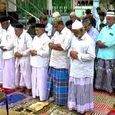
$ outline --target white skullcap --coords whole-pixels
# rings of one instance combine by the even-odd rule
[[[59,12],[54,12],[52,15],[53,18],[60,17],[61,16]]]
[[[111,11],[108,11],[106,15],[107,18],[107,16],[114,17],[115,17],[115,12]]]
[[[72,29],[79,29],[83,27],[83,25],[80,21],[76,20],[72,25]]]
[[[76,16],[75,12],[71,12],[70,15],[71,16]]]

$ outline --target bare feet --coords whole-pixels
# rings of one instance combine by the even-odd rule
[[[2,84],[0,84],[0,88],[2,88]]]
[[[32,96],[32,94],[31,89],[26,89],[25,92],[27,95]]]

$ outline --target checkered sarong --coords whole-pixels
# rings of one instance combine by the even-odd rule
[[[111,93],[115,87],[115,59],[111,60],[98,59],[96,73],[95,88],[107,91],[107,92]]]
[[[53,94],[56,104],[60,105],[64,105],[67,104],[68,96],[68,83],[69,79],[68,70],[66,69],[56,69],[52,67],[50,67],[48,73],[49,73],[48,84],[48,90],[49,92],[53,92]]]

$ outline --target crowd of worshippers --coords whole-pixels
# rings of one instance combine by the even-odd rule
[[[50,98],[53,97],[56,104],[59,105],[67,105],[69,110],[75,110],[82,114],[88,111],[93,110],[94,106],[93,93],[93,89],[105,91],[111,95],[114,95],[115,87],[115,12],[113,11],[104,12],[98,7],[98,17],[93,17],[91,10],[87,9],[86,14],[82,19],[76,16],[75,12],[70,12],[70,19],[65,24],[62,20],[62,18],[59,12],[55,12],[51,15],[53,20],[52,24],[48,23],[47,16],[40,16],[40,23],[36,23],[36,21],[34,17],[31,18],[28,23],[31,25],[29,29],[25,30],[22,24],[18,23],[15,24],[14,27],[10,24],[10,19],[6,16],[2,16],[0,19],[0,75],[0,79],[1,87],[16,90],[20,88],[25,93],[32,96],[33,98],[37,98],[41,101],[46,101]]]

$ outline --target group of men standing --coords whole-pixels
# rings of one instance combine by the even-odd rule
[[[80,113],[83,114],[88,111],[90,111],[94,108],[93,97],[93,91],[94,69],[94,61],[97,54],[98,62],[95,84],[96,89],[106,88],[104,89],[109,92],[113,92],[113,86],[115,86],[115,82],[112,81],[115,76],[114,72],[115,66],[115,36],[114,32],[115,28],[115,14],[112,12],[108,12],[107,21],[108,25],[101,30],[100,34],[89,29],[95,30],[91,25],[90,19],[84,19],[81,21],[77,19],[73,21],[68,21],[65,26],[57,11],[53,16],[57,15],[56,20],[53,21],[53,25],[46,23],[45,25],[43,22],[35,24],[35,28],[36,34],[33,39],[25,29],[24,31],[23,25],[18,23],[13,27],[11,26],[9,18],[5,16],[0,19],[1,26],[0,31],[0,78],[2,85],[3,83],[3,88],[15,89],[19,87],[26,87],[26,93],[30,94],[31,91],[33,98],[39,97],[40,101],[45,101],[51,96],[53,96],[56,104],[61,105],[68,105],[69,110],[76,110]],[[104,83],[105,87],[102,86],[103,79],[107,82]],[[98,48],[96,50],[96,43]],[[104,73],[106,78],[103,77]],[[47,32],[50,31],[50,34]]]

